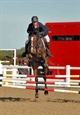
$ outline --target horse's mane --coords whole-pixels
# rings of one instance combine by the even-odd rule
[[[8,56],[4,56],[11,59],[13,57]]]
[[[15,58],[23,58],[21,57],[23,56],[19,55]]]

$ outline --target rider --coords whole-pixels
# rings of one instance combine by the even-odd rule
[[[48,35],[48,28],[44,25],[42,23],[38,22],[38,17],[37,16],[33,16],[31,19],[32,24],[31,22],[28,27],[27,32],[29,34],[26,41],[25,46],[25,51],[22,55],[24,58],[28,52],[28,48],[29,38],[31,32],[38,29],[39,33],[39,37],[41,38],[45,38],[46,40],[47,54],[47,56],[52,57],[52,55],[50,53],[49,49],[49,45],[50,39]]]

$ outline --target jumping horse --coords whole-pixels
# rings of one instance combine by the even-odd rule
[[[37,85],[38,81],[38,77],[37,72],[39,66],[42,66],[43,67],[44,75],[43,80],[44,78],[44,82],[46,82],[46,77],[45,76],[49,74],[48,61],[47,53],[46,52],[46,48],[44,40],[44,38],[40,38],[39,35],[38,31],[37,33],[32,33],[30,36],[29,44],[28,49],[28,57],[30,61],[30,66],[32,66],[35,77],[36,76],[35,80],[36,82],[35,97],[38,98],[39,97],[38,90],[38,83]],[[49,92],[44,90],[44,94],[47,95],[48,93]],[[45,83],[45,88],[47,88],[47,86]]]

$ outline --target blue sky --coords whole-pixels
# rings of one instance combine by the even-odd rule
[[[26,30],[28,26],[28,25],[31,21],[31,17],[34,15],[37,15],[39,17],[39,21],[43,23],[44,25],[47,22],[51,22],[72,21],[80,21],[80,0],[0,0],[0,48],[12,48],[19,49],[24,46],[26,39],[27,35]]]

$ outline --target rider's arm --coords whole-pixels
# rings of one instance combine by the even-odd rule
[[[27,29],[27,33],[30,33],[32,25],[33,24],[29,24]]]
[[[39,22],[39,24],[42,30],[43,35],[46,36],[47,35],[49,30],[48,29],[46,26]]]
[[[30,31],[30,23],[27,29],[27,33],[31,32]]]

